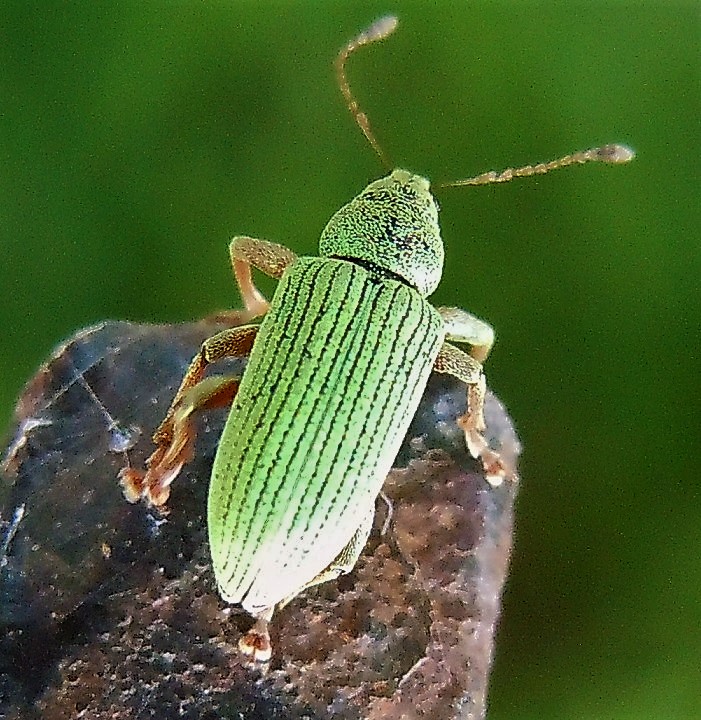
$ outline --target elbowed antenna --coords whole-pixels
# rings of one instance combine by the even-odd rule
[[[398,17],[391,15],[380,18],[343,47],[337,56],[335,65],[339,87],[345,99],[349,110],[368,141],[387,169],[393,168],[388,158],[372,132],[367,116],[360,108],[350,88],[345,71],[345,65],[350,55],[358,49],[366,45],[383,40],[395,30],[398,24]]]
[[[604,162],[614,164],[627,163],[635,157],[634,151],[626,146],[619,144],[607,145],[569,154],[552,161],[515,168],[508,168],[500,172],[490,171],[470,178],[441,183],[437,187],[456,187],[470,185],[482,185],[507,182],[517,177],[528,177],[577,164],[584,164],[590,162]],[[392,169],[392,165],[373,133],[367,116],[361,109],[350,88],[345,69],[346,63],[351,54],[363,46],[383,40],[397,29],[398,19],[395,15],[387,15],[378,19],[343,47],[338,54],[335,64],[338,83],[349,110],[371,146],[387,169]]]
[[[482,185],[506,182],[519,177],[527,177],[548,172],[575,164],[583,164],[589,162],[602,162],[617,164],[629,162],[635,157],[634,151],[626,146],[618,144],[610,144],[604,146],[573,153],[556,160],[534,165],[528,165],[518,168],[508,168],[500,172],[490,171],[470,178],[443,183],[438,187],[453,187],[471,185]]]

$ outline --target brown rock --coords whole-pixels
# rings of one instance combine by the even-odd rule
[[[510,551],[515,484],[491,487],[467,451],[454,419],[464,411],[464,387],[444,376],[433,377],[385,489],[394,506],[387,532],[380,532],[388,508],[380,499],[374,532],[353,573],[304,593],[276,615],[271,627],[274,655],[266,676],[243,665],[236,646],[251,619],[219,599],[209,565],[205,523],[208,476],[225,411],[213,411],[202,418],[196,457],[174,484],[167,517],[124,500],[116,476],[126,459],[139,466],[151,450],[149,435],[163,416],[187,364],[202,340],[222,327],[215,319],[187,325],[157,327],[108,322],[82,332],[62,346],[29,384],[17,406],[17,431],[4,459],[0,497],[0,718],[168,719],[379,718],[483,718],[495,630]],[[498,401],[490,394],[486,408],[492,443],[515,463],[519,448],[511,423]]]

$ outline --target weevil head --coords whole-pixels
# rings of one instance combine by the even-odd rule
[[[322,256],[343,258],[368,263],[399,277],[427,297],[437,288],[442,274],[444,251],[438,221],[438,206],[431,193],[429,181],[422,177],[397,168],[391,174],[368,185],[365,190],[338,211],[328,223],[321,236],[319,251]]]

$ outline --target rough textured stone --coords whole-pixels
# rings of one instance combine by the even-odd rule
[[[124,501],[116,477],[127,459],[138,466],[151,451],[149,435],[164,414],[186,366],[201,340],[222,327],[216,318],[191,325],[159,326],[108,323],[83,331],[62,346],[29,384],[17,406],[17,430],[4,458],[0,490],[0,717],[54,720],[61,718],[205,718],[344,718],[483,718],[500,598],[510,551],[515,484],[492,488],[466,450],[454,418],[464,411],[464,388],[442,375],[433,377],[385,489],[393,504],[393,515],[385,533],[381,533],[388,507],[379,499],[374,532],[353,573],[306,592],[276,614],[271,627],[274,655],[266,676],[241,664],[236,642],[252,621],[218,597],[209,564],[205,524],[208,475],[225,412],[216,410],[202,417],[196,457],[175,482],[167,516]],[[519,448],[511,423],[497,399],[488,396],[487,419],[492,443],[515,461]]]

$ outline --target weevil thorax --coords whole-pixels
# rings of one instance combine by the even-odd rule
[[[391,174],[368,185],[365,190],[343,207],[330,219],[321,236],[319,250],[321,256],[347,259],[370,265],[400,278],[427,297],[437,288],[441,278],[444,259],[444,250],[438,222],[438,206],[431,193],[428,179],[397,168]]]

